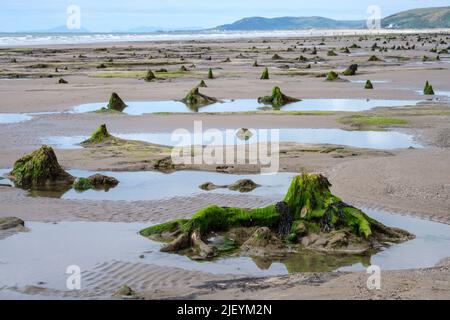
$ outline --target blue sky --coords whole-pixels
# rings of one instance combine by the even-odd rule
[[[204,27],[212,27],[222,24],[229,23],[244,17],[255,16],[275,17],[280,16],[321,16],[339,19],[365,19],[367,15],[366,10],[368,6],[374,4],[380,6],[383,17],[404,10],[422,7],[445,6],[449,5],[449,0],[349,0],[345,1],[327,0],[193,0],[55,0],[0,0],[0,31],[7,32],[48,29],[66,24],[67,18],[66,8],[73,3],[81,8],[81,19],[82,27],[92,31],[101,31],[124,30],[144,26],[153,26],[165,28]]]

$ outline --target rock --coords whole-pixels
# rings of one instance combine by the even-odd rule
[[[272,95],[270,96],[259,97],[258,100],[259,103],[270,104],[274,107],[277,108],[290,103],[300,101],[300,100],[295,98],[284,95],[281,91],[279,87],[274,87],[272,91]]]
[[[287,251],[283,243],[269,228],[265,227],[259,227],[253,234],[246,242],[241,245],[241,251],[246,253],[252,256],[257,256],[280,255],[283,251]]]
[[[249,179],[241,179],[243,180],[238,180],[238,181],[228,186],[228,189],[235,191],[240,191],[238,192],[245,193],[250,192],[259,187],[259,185]]]
[[[221,185],[217,185],[211,182],[207,182],[199,186],[200,189],[207,191],[209,191],[221,188],[226,188],[229,187],[225,185],[223,186]]]
[[[432,86],[427,80],[423,91],[424,95],[434,95],[434,91]]]
[[[84,178],[76,178],[73,184],[73,188],[77,191],[81,192],[84,191],[91,189],[95,188],[94,187],[89,180],[90,179]]]
[[[120,297],[133,298],[137,297],[137,295],[135,291],[131,289],[128,285],[124,285],[118,289],[113,295],[115,297]]]
[[[275,54],[272,56],[272,60],[281,60],[284,58],[280,56],[281,55]]]
[[[113,110],[115,111],[122,112],[127,106],[123,101],[118,95],[117,93],[113,92],[110,97],[109,102],[107,106],[107,109]]]
[[[250,192],[254,190],[255,188],[259,187],[259,185],[248,179],[243,179],[229,185],[217,185],[211,182],[208,182],[203,184],[198,187],[203,190],[208,191],[227,188],[233,191],[238,191],[242,193]]]
[[[0,218],[0,230],[6,230],[20,227],[24,227],[25,225],[24,221],[18,218],[14,217],[7,217],[3,218]]]
[[[382,60],[377,57],[378,56],[373,55],[367,60],[370,62],[377,62]]]
[[[102,124],[91,136],[90,138],[82,142],[81,145],[86,145],[99,144],[104,143],[104,142],[113,138],[109,133],[105,124]]]
[[[204,80],[201,80],[200,84],[197,86],[200,88],[206,88],[207,86]]]
[[[260,79],[263,80],[268,80],[269,78],[269,72],[267,67],[265,67],[263,71]]]
[[[162,172],[167,173],[175,171],[175,166],[172,161],[172,159],[171,157],[167,157],[162,159],[157,160],[153,166],[154,169]]]
[[[107,191],[108,189],[116,187],[119,183],[119,182],[116,178],[100,174],[95,174],[87,178],[96,190],[97,189],[103,189]]]
[[[74,182],[75,178],[62,169],[52,148],[45,145],[39,149],[23,157],[15,162],[13,169],[10,173],[10,178],[17,187],[24,188],[38,189],[46,187],[59,186],[65,186],[70,185]]]
[[[249,129],[245,128],[240,128],[236,133],[236,137],[243,141],[248,141],[253,135],[253,134]]]
[[[214,79],[213,71],[211,67],[208,72],[208,79]]]
[[[68,84],[68,81],[67,81],[62,78],[60,78],[58,82],[58,84]]]
[[[351,65],[342,73],[346,76],[351,76],[355,75],[357,70],[358,70],[358,66],[357,64],[353,64]]]
[[[330,71],[327,75],[327,76],[326,80],[329,81],[333,81],[338,80],[340,79],[338,74],[336,72],[332,71]]]
[[[373,86],[370,80],[367,80],[364,88],[367,89],[373,89]]]
[[[189,107],[194,108],[196,108],[208,105],[214,103],[218,101],[216,98],[210,97],[200,93],[198,87],[196,87],[189,91],[189,92],[186,96],[182,101],[183,102]]]
[[[113,177],[111,177],[99,174],[95,174],[86,178],[76,178],[73,184],[73,188],[78,191],[85,191],[91,189],[103,190],[107,191],[112,188],[116,187],[118,185],[119,181]]]
[[[156,77],[154,73],[153,74],[152,70],[148,70],[145,77],[144,78],[145,81],[150,82],[155,79],[156,79]]]

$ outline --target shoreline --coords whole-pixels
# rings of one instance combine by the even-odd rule
[[[209,30],[189,32],[147,33],[110,32],[62,33],[0,33],[0,48],[43,47],[89,45],[121,45],[144,44],[154,43],[158,44],[183,41],[222,41],[256,39],[267,39],[278,37],[289,39],[296,38],[332,37],[339,36],[344,37],[349,36],[398,35],[421,34],[450,34],[450,28],[420,29],[391,29],[383,28],[381,29],[310,29],[266,30],[262,31],[258,30],[243,30],[229,31]],[[42,40],[41,43],[34,43],[36,39],[21,40],[27,42],[17,43],[9,43],[2,39],[12,39],[19,36],[21,37],[26,36],[47,38],[50,37],[57,37],[53,40]],[[88,38],[95,36],[95,39]],[[71,37],[76,39],[69,40]]]

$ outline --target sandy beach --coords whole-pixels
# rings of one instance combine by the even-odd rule
[[[28,115],[31,119],[19,122],[0,123],[0,169],[11,169],[17,159],[41,146],[47,137],[90,136],[103,122],[112,134],[169,133],[180,128],[192,130],[195,121],[202,121],[203,129],[338,129],[345,133],[368,131],[400,133],[421,147],[385,148],[365,148],[348,145],[282,141],[280,145],[280,173],[322,173],[331,181],[334,194],[353,206],[405,215],[450,225],[450,54],[429,53],[431,48],[449,46],[449,34],[442,31],[418,34],[409,31],[393,35],[347,35],[211,40],[189,40],[16,47],[0,47],[0,114]],[[33,283],[13,287],[0,284],[0,297],[79,298],[108,298],[122,285],[126,284],[148,299],[450,299],[450,260],[443,257],[439,264],[423,268],[382,271],[383,289],[371,291],[366,288],[367,273],[360,271],[304,272],[273,276],[253,277],[154,264],[146,260],[142,262],[111,260],[84,272],[86,289],[71,292]],[[31,223],[144,223],[148,225],[191,216],[194,212],[210,204],[247,208],[262,207],[281,200],[280,195],[224,194],[218,192],[143,201],[82,200],[33,196],[26,190],[0,184],[0,217],[17,217]],[[112,92],[117,92],[125,102],[180,100],[203,79],[208,87],[200,89],[203,94],[223,100],[255,99],[270,93],[278,85],[286,95],[300,99],[341,99],[343,105],[332,110],[288,111],[282,109],[219,113],[173,112],[136,115],[121,113],[72,112],[78,106],[91,103],[106,103]],[[95,148],[55,148],[59,163],[66,169],[112,172],[154,171],[156,162],[170,156],[170,148],[149,142],[125,147]],[[202,164],[185,166],[174,169],[238,174],[257,173],[259,166],[236,165],[225,168]],[[344,111],[347,99],[380,100],[380,107],[361,111]],[[325,81],[326,75],[331,69],[340,73],[351,64],[359,64],[355,76],[342,76],[342,81]],[[436,94],[428,97],[421,94],[426,80],[432,84]],[[151,83],[143,80],[148,69],[155,71],[156,77]],[[270,80],[259,80],[264,67],[270,71]],[[375,90],[364,90],[364,83],[370,78]],[[3,241],[12,239],[24,230],[7,234]],[[386,51],[372,50],[374,43],[390,49]],[[210,67],[214,70],[215,79],[206,79]],[[400,101],[399,106],[389,107],[389,101]],[[361,117],[379,121],[358,122]],[[367,61],[374,54],[380,61]],[[316,48],[317,54],[311,55],[311,48]],[[68,84],[57,83],[62,77]],[[184,65],[188,71],[179,71]],[[33,228],[26,232],[32,236]]]

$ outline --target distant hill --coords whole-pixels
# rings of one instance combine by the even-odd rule
[[[335,20],[322,17],[281,17],[275,18],[253,17],[248,17],[237,21],[233,23],[219,26],[215,29],[226,31],[234,31],[241,30],[245,31],[260,30],[281,30],[304,29],[366,29],[366,20],[355,21]],[[412,28],[450,28],[450,7],[436,7],[434,8],[427,8],[404,11],[382,19],[382,27],[389,28],[397,28],[401,29]]]
[[[366,23],[364,20],[358,21],[342,21],[321,17],[285,17],[273,18],[251,17],[242,19],[233,23],[219,26],[215,29],[226,31],[241,30],[281,30],[304,29],[358,29],[366,27]]]
[[[415,9],[402,12],[387,17],[382,20],[382,26],[387,27],[403,29],[408,28],[450,28],[450,7],[438,7],[434,8],[429,8]]]

